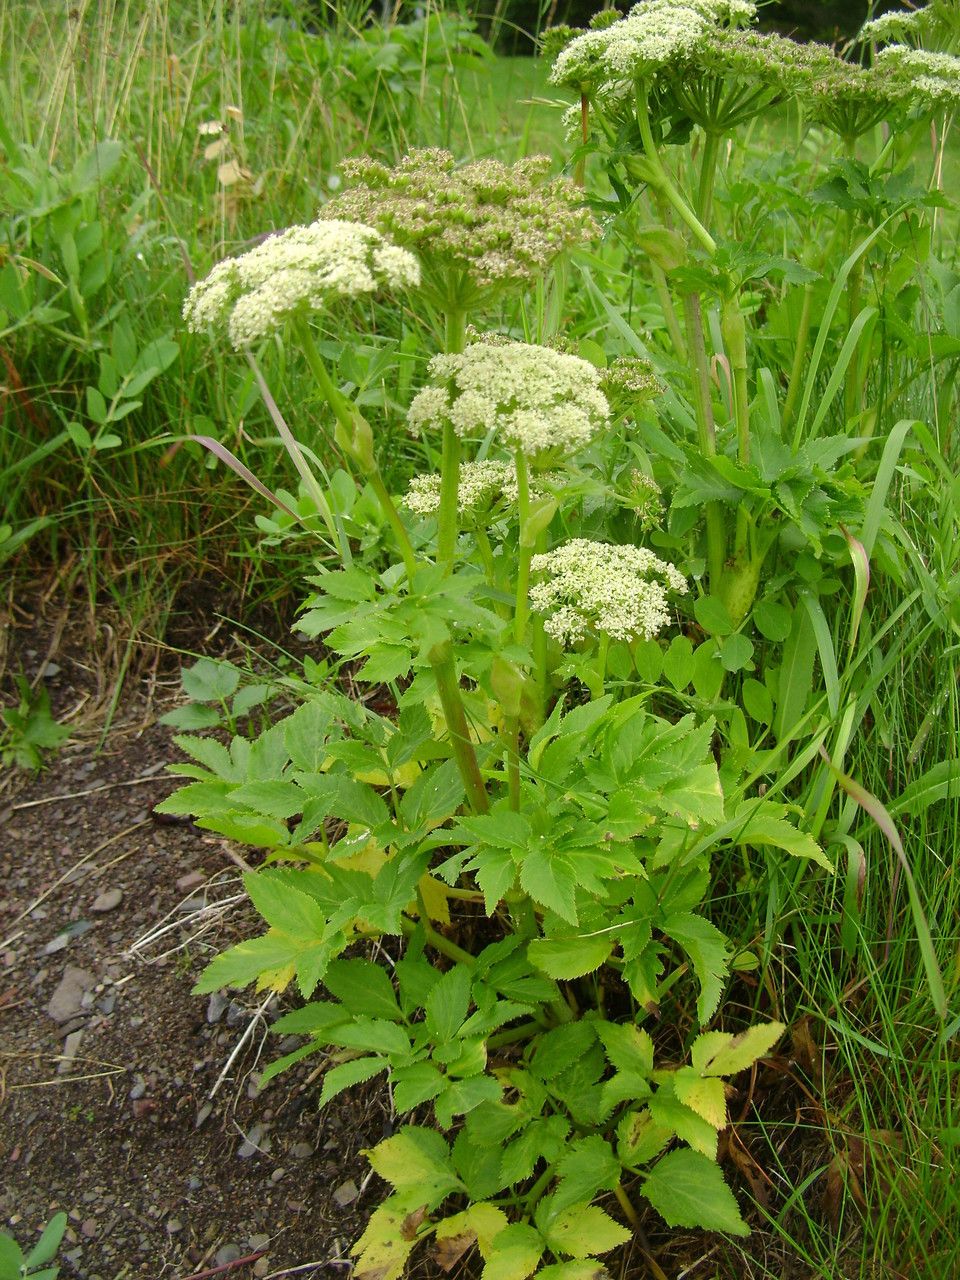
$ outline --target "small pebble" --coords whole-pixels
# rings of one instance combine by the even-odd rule
[[[333,1199],[339,1207],[345,1208],[354,1202],[357,1198],[359,1194],[357,1186],[353,1180],[348,1180],[336,1188],[333,1193]]]
[[[215,1024],[220,1020],[230,1004],[228,997],[222,991],[214,991],[211,995],[207,1005],[206,1016],[207,1023],[211,1025]]]
[[[70,1033],[65,1039],[59,1064],[57,1070],[60,1075],[69,1073],[72,1068],[84,1034],[82,1029]]]
[[[198,1129],[206,1122],[213,1110],[213,1104],[208,1101],[201,1105],[198,1109],[195,1120],[194,1128]]]
[[[134,1083],[131,1087],[128,1095],[131,1100],[135,1101],[143,1097],[146,1091],[146,1083],[143,1076],[138,1074],[135,1078]]]
[[[253,1275],[259,1278],[268,1275],[273,1265],[268,1255],[265,1255],[256,1261],[253,1267]]]
[[[176,885],[177,889],[185,893],[204,884],[206,877],[201,873],[196,871],[192,871],[176,879]]]
[[[281,1166],[274,1169],[270,1176],[271,1183],[277,1183],[285,1176],[286,1172],[284,1167]]]
[[[244,1159],[250,1158],[254,1155],[261,1149],[263,1134],[263,1126],[257,1122],[250,1130],[237,1152],[239,1158]]]
[[[297,1159],[306,1159],[314,1154],[314,1149],[311,1143],[305,1142],[300,1142],[293,1145],[290,1150],[290,1155]]]
[[[175,1234],[179,1232],[183,1229],[183,1223],[178,1219],[174,1218],[170,1218],[166,1225],[166,1229],[169,1234]]]
[[[90,1239],[94,1238],[98,1234],[99,1226],[97,1220],[93,1218],[89,1218],[84,1220],[81,1226],[81,1234]]]
[[[269,1234],[265,1233],[258,1233],[249,1237],[248,1241],[251,1251],[259,1251],[268,1247],[271,1238]]]
[[[124,894],[121,889],[116,888],[99,894],[92,904],[91,910],[98,913],[105,913],[115,909],[120,903]]]
[[[219,1266],[223,1266],[240,1258],[242,1254],[239,1246],[234,1243],[230,1242],[221,1247],[216,1253],[215,1258],[215,1265]]]

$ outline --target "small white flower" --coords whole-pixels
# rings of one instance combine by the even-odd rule
[[[426,426],[438,427],[449,420],[458,435],[466,437],[496,433],[500,441],[532,456],[553,449],[568,453],[585,445],[608,421],[609,405],[600,388],[599,370],[582,359],[547,348],[516,342],[478,341],[461,353],[435,356],[429,365],[432,382],[413,399],[408,415],[408,425],[415,434]]]
[[[687,592],[687,582],[677,569],[644,548],[576,539],[531,560],[531,570],[546,576],[530,588],[530,605],[545,616],[544,630],[566,648],[578,644],[593,630],[618,640],[655,637],[670,621],[666,591]]]
[[[224,126],[222,122],[218,120],[211,120],[203,122],[198,125],[198,132],[200,136],[218,136],[224,132]]]
[[[321,310],[336,298],[352,298],[385,288],[402,288],[419,284],[419,265],[414,255],[390,243],[373,228],[357,223],[329,221],[294,227],[268,238],[244,255],[218,263],[205,279],[193,286],[184,304],[183,316],[190,331],[199,331],[209,325],[225,325],[233,345],[238,348],[252,344],[280,327],[287,317],[299,310]]]

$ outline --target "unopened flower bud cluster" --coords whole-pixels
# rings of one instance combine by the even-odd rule
[[[408,426],[415,435],[425,428],[436,428],[449,421],[459,436],[477,438],[493,432],[501,444],[517,448],[530,458],[550,449],[568,453],[581,448],[608,423],[609,404],[600,387],[600,372],[584,359],[548,348],[516,342],[473,342],[462,354],[443,354],[433,357],[429,367],[432,383],[419,391],[408,411]]]
[[[545,616],[544,630],[566,648],[577,645],[592,632],[602,632],[614,640],[653,639],[670,621],[667,592],[686,593],[688,583],[676,568],[644,548],[603,543],[577,538],[545,554],[532,557],[531,569],[544,577],[530,588],[530,605]]]
[[[355,222],[329,221],[294,227],[270,237],[244,255],[222,261],[189,292],[182,313],[189,329],[196,332],[209,326],[226,327],[231,342],[237,349],[253,344],[278,329],[295,312],[322,310],[334,299],[353,298],[387,289],[411,287],[419,284],[420,268],[414,255],[388,241],[375,229]]]
[[[411,151],[393,169],[369,158],[344,162],[343,170],[353,187],[329,202],[319,213],[322,218],[348,218],[368,223],[419,254],[437,272],[461,271],[476,289],[539,280],[560,253],[591,238],[598,230],[591,215],[582,206],[582,194],[567,179],[547,179],[550,161],[543,157],[526,158],[509,167],[489,158],[458,166],[450,153],[436,148]]]

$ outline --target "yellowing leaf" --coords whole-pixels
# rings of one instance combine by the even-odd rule
[[[414,1126],[408,1126],[365,1153],[375,1171],[398,1190],[410,1189],[421,1195],[423,1202],[435,1205],[453,1191],[463,1188],[452,1168],[448,1146],[438,1132]]]
[[[674,1076],[673,1086],[677,1099],[718,1130],[724,1128],[727,1122],[726,1102],[723,1082],[719,1079],[701,1079],[692,1070],[688,1076],[683,1069]]]
[[[279,993],[284,991],[293,980],[296,972],[296,963],[290,963],[279,967],[262,971],[257,978],[256,988],[258,992],[269,989]]]
[[[425,874],[420,880],[418,885],[429,920],[438,922],[443,925],[450,925],[449,901],[446,891],[445,886],[429,874]]]
[[[410,1208],[405,1197],[392,1197],[373,1213],[366,1229],[351,1251],[358,1258],[354,1274],[355,1280],[400,1280],[408,1258],[416,1242],[416,1234],[410,1230]]]
[[[713,1031],[700,1036],[692,1045],[691,1058],[694,1068],[700,1075],[709,1077],[731,1076],[750,1067],[756,1061],[767,1054],[784,1032],[785,1026],[777,1021],[750,1028],[738,1036]]]
[[[505,1213],[492,1204],[482,1202],[472,1205],[466,1210],[440,1222],[436,1230],[436,1241],[449,1243],[453,1247],[438,1251],[438,1262],[447,1270],[475,1241],[484,1260],[491,1256],[494,1239],[509,1225]]]

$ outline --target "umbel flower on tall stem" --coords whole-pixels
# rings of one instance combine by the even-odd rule
[[[529,157],[509,166],[488,158],[457,166],[451,153],[438,149],[415,150],[391,168],[369,158],[346,161],[342,169],[353,186],[320,209],[320,218],[350,218],[370,224],[403,246],[415,250],[423,267],[423,292],[443,313],[468,311],[508,288],[522,288],[538,282],[561,254],[595,235],[598,229],[577,188],[565,178],[547,178],[550,162],[546,157]]]
[[[368,295],[384,289],[410,288],[420,282],[420,267],[413,254],[391,243],[373,228],[356,222],[328,221],[290,228],[272,235],[241,256],[222,261],[190,290],[182,311],[189,329],[196,332],[210,326],[225,327],[232,344],[237,349],[253,345],[281,327],[291,317],[327,308],[332,301]]]
[[[430,360],[431,383],[418,393],[408,411],[408,424],[413,432],[451,422],[458,436],[477,438],[494,431],[499,441],[530,458],[569,453],[583,446],[608,422],[609,405],[600,387],[601,373],[584,359],[541,346],[486,338],[471,344],[460,354],[441,354]]]

